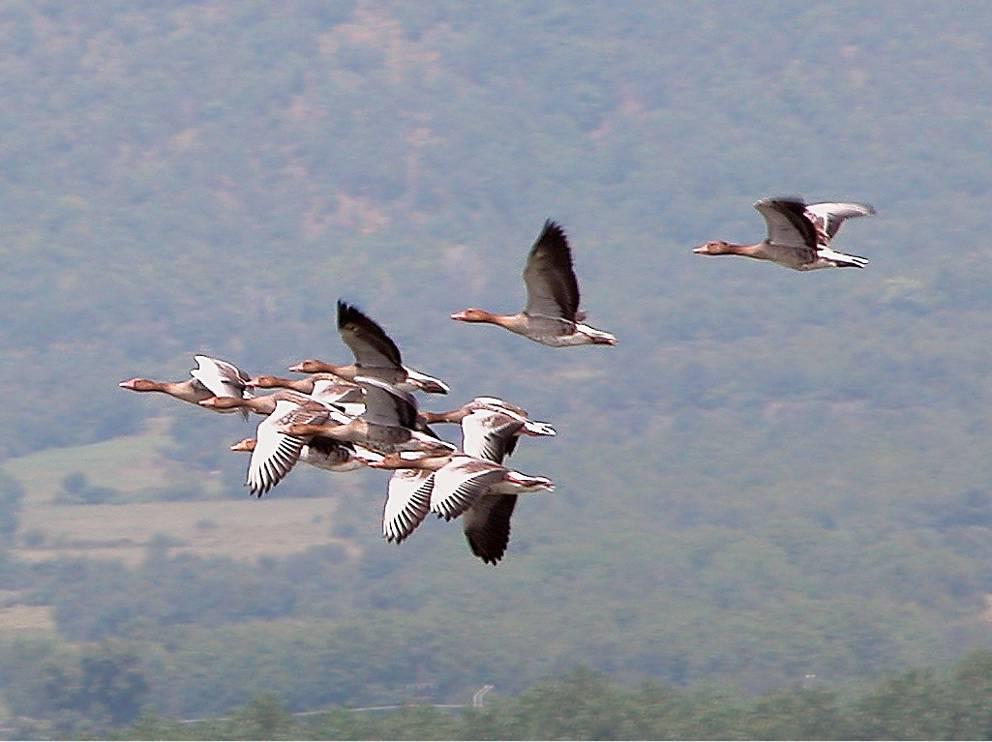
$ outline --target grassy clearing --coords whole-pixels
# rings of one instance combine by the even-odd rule
[[[27,494],[25,507],[51,502],[60,491],[62,479],[69,473],[78,472],[84,473],[93,485],[110,487],[123,492],[136,492],[144,488],[165,486],[175,480],[171,469],[175,468],[160,452],[170,442],[168,427],[171,417],[152,418],[144,432],[137,435],[119,437],[89,445],[66,448],[55,448],[8,460],[3,465],[3,469],[23,484]],[[120,466],[121,461],[128,461],[126,469]]]
[[[298,498],[279,496],[262,498],[186,500],[87,505],[58,504],[54,500],[62,489],[62,479],[71,472],[82,472],[92,485],[110,487],[122,493],[139,495],[151,488],[180,487],[188,480],[207,495],[221,484],[217,478],[200,471],[192,474],[161,454],[170,443],[168,416],[152,419],[143,433],[77,447],[50,450],[6,461],[3,470],[21,480],[27,494],[20,513],[18,558],[36,563],[62,557],[79,557],[120,560],[133,566],[144,558],[146,548],[159,535],[177,544],[172,550],[204,556],[224,556],[251,561],[262,555],[279,556],[330,543],[341,543],[353,557],[360,553],[353,543],[330,537],[335,498]],[[343,495],[362,490],[361,482],[346,477],[334,480],[333,491]]]
[[[330,537],[335,501],[322,498],[246,498],[242,500],[159,502],[112,505],[86,505],[38,506],[22,510],[20,533],[33,532],[42,536],[39,544],[14,550],[18,558],[30,561],[45,561],[61,556],[83,556],[93,558],[118,559],[134,565],[142,560],[148,545],[156,536],[163,535],[179,543],[173,550],[205,556],[224,556],[251,561],[262,555],[283,555],[301,551],[313,546],[337,542],[348,549],[351,556],[358,556],[358,550],[351,542]]]

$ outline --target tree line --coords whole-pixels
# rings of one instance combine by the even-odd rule
[[[184,724],[148,714],[110,737],[114,739],[709,739],[987,739],[992,735],[992,708],[987,701],[992,690],[992,652],[976,652],[946,670],[916,669],[892,675],[874,683],[833,687],[809,678],[803,686],[752,697],[726,688],[703,686],[682,689],[653,682],[626,688],[589,669],[578,668],[560,678],[541,683],[514,697],[501,699],[481,709],[471,708],[454,712],[415,705],[392,712],[375,713],[334,709],[318,715],[292,716],[275,695],[262,694],[225,719]]]

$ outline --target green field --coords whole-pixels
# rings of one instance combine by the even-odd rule
[[[33,563],[65,556],[119,559],[131,565],[140,562],[149,543],[166,536],[176,552],[188,552],[203,556],[226,556],[249,561],[263,555],[286,555],[317,545],[340,542],[355,556],[357,548],[329,536],[336,501],[328,498],[281,497],[288,488],[260,500],[254,497],[157,502],[139,501],[150,489],[193,484],[208,498],[221,489],[220,473],[184,470],[161,453],[169,441],[167,430],[169,418],[153,418],[143,434],[113,438],[96,444],[55,449],[8,460],[3,468],[23,484],[26,496],[19,522],[17,557]],[[127,501],[113,504],[58,504],[57,499],[64,477],[71,473],[82,472],[93,485],[113,488]]]
[[[146,488],[164,486],[180,474],[160,453],[169,442],[168,427],[171,419],[167,417],[150,418],[142,434],[118,437],[87,445],[50,449],[6,460],[2,469],[17,478],[24,486],[27,494],[26,509],[52,502],[60,491],[63,478],[72,472],[81,472],[94,485],[113,488],[126,493],[137,493]]]

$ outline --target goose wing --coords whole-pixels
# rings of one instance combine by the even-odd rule
[[[508,412],[526,418],[528,414],[526,410],[514,404],[508,402],[500,398],[485,396],[478,396],[468,403],[471,409],[485,408]]]
[[[328,417],[328,411],[317,405],[302,405],[289,400],[280,400],[276,404],[274,411],[259,424],[256,431],[256,445],[250,460],[246,480],[246,485],[251,493],[260,497],[281,481],[292,469],[299,459],[302,448],[307,443],[306,439],[279,432],[280,427],[293,423],[323,423]]]
[[[571,251],[563,229],[555,222],[547,220],[541,233],[531,248],[523,273],[527,294],[527,301],[524,311],[527,315],[536,315],[576,321],[580,297],[578,285],[572,263]]]
[[[365,411],[361,417],[369,423],[392,426],[400,426],[413,429],[417,423],[417,402],[411,394],[403,391],[388,383],[370,377],[358,376],[354,379],[365,391]]]
[[[809,262],[813,262],[816,257],[817,237],[815,225],[805,216],[805,203],[799,198],[768,198],[757,201],[754,206],[762,215],[766,222],[768,233],[767,241],[771,244],[809,251]]]
[[[364,405],[364,394],[361,388],[351,383],[343,383],[326,380],[316,380],[313,385],[313,389],[310,395],[313,399],[323,403],[351,404],[352,403]]]
[[[380,325],[354,306],[340,300],[337,304],[337,320],[338,330],[343,341],[352,350],[357,366],[400,369],[402,365],[401,355],[397,346]]]
[[[826,242],[821,238],[821,243],[829,242],[837,232],[844,220],[849,218],[873,215],[877,212],[870,204],[847,202],[819,202],[807,205],[805,210],[808,217],[826,237]]]
[[[461,424],[463,437],[462,450],[468,455],[500,464],[515,448],[519,431],[524,427],[524,421],[501,412],[483,408],[475,411],[463,418]]]
[[[247,390],[247,383],[251,376],[232,364],[222,360],[203,355],[195,355],[194,359],[197,364],[197,368],[191,370],[189,374],[215,396],[222,397],[250,398],[252,396]]]
[[[387,541],[400,543],[418,527],[430,510],[431,494],[434,483],[434,472],[415,469],[396,469],[388,484],[387,495],[383,508],[382,523],[382,532]]]
[[[451,461],[434,473],[434,487],[431,497],[430,510],[449,521],[465,511],[490,487],[503,479],[506,469],[495,463],[468,456],[454,456]]]
[[[483,495],[462,515],[463,531],[473,554],[487,563],[496,565],[504,555],[509,541],[510,531],[510,522],[517,500],[518,495]]]

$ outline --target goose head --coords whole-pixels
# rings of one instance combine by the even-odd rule
[[[201,400],[197,404],[207,408],[219,411],[229,411],[245,407],[247,400],[237,397],[219,397],[216,396]]]
[[[469,322],[493,322],[493,314],[485,310],[476,308],[469,308],[462,311],[451,314],[450,318],[454,320]]]
[[[245,385],[250,387],[265,388],[272,388],[281,387],[283,380],[278,377],[269,375],[262,375],[260,376],[254,377],[245,382]]]
[[[133,378],[119,383],[119,387],[138,392],[145,392],[159,390],[160,386],[157,382],[143,378]]]
[[[415,452],[395,452],[384,455],[380,460],[367,463],[371,468],[395,470],[396,469],[417,469],[436,470],[450,460],[451,449],[437,447],[438,448]]]
[[[230,446],[230,451],[245,452],[253,452],[256,446],[256,438],[246,438]]]
[[[325,371],[328,365],[323,362],[316,359],[307,359],[289,367],[289,370],[295,372],[311,374]]]
[[[725,241],[719,240],[714,240],[698,246],[693,249],[693,254],[712,255],[733,254],[734,250],[734,246]]]
[[[526,475],[509,469],[504,477],[505,481],[516,486],[518,491],[527,493],[543,491],[551,492],[555,492],[555,486],[552,480],[546,477]]]

